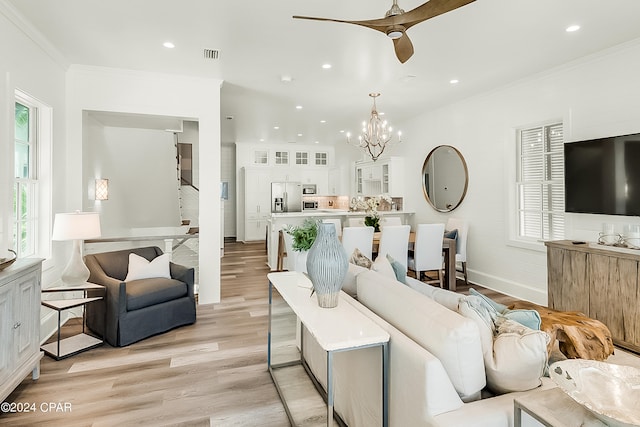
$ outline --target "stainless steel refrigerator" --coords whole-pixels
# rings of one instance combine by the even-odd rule
[[[271,187],[272,208],[272,212],[302,212],[302,184],[299,182],[272,182]]]

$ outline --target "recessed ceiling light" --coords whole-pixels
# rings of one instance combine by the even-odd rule
[[[566,32],[574,32],[579,30],[580,28],[580,26],[578,25],[572,25],[566,28]]]
[[[163,45],[166,49],[167,48],[171,49],[175,47],[174,43],[167,41],[168,42],[164,42]]]
[[[322,124],[326,123],[326,120],[320,120],[320,123],[324,123]]]
[[[298,137],[302,137],[303,134],[302,133],[298,133],[297,135]]]
[[[259,142],[260,140],[260,142],[264,142],[264,138],[260,138]]]
[[[322,68],[325,69],[331,69],[332,67],[332,65],[328,63],[326,63],[322,65]]]
[[[341,130],[338,132],[343,133],[345,132],[345,130]]]
[[[278,130],[279,128],[279,126],[274,126],[273,129]]]
[[[295,108],[299,110],[301,110],[303,107],[301,105],[297,105]]]
[[[459,83],[459,80],[457,79],[451,79],[450,82],[450,84],[455,84]]]
[[[319,144],[319,141],[315,141],[315,144]]]

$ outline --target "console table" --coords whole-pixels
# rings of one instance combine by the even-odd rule
[[[303,335],[301,329],[295,333],[300,339],[300,351],[295,353],[300,359],[295,361],[275,364],[272,359],[274,325],[273,292],[274,288],[299,319],[300,327],[304,326],[317,341],[321,348],[327,352],[327,399],[327,426],[331,425],[333,420],[334,391],[333,386],[333,357],[336,352],[349,351],[378,346],[382,349],[381,353],[383,370],[382,389],[382,414],[383,426],[388,426],[388,410],[389,334],[374,322],[359,311],[350,303],[351,297],[341,291],[339,305],[333,309],[319,308],[315,295],[311,296],[310,281],[302,273],[294,272],[268,273],[269,287],[269,322],[268,345],[268,369],[292,425],[295,424],[273,370],[280,368],[303,363],[304,345]]]
[[[640,250],[612,247],[593,243],[575,242],[564,240],[547,242],[548,288],[548,307],[562,311],[578,311],[605,324],[609,328],[615,345],[640,353],[640,308],[637,302],[637,296],[640,292],[639,270],[640,264]]]

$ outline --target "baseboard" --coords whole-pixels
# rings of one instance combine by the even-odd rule
[[[473,270],[467,269],[469,282],[501,293],[512,297],[529,301],[546,306],[548,301],[547,290],[536,289],[520,283],[506,280],[502,278]]]

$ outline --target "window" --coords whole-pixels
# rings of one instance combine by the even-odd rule
[[[517,195],[517,236],[518,240],[533,241],[560,239],[564,238],[564,187],[563,126],[561,122],[537,127],[519,130],[517,153],[517,177],[516,181]]]
[[[288,152],[286,151],[276,151],[275,154],[275,164],[278,164],[285,165],[289,163],[288,158]]]
[[[327,157],[327,152],[318,152],[316,153],[315,154],[315,165],[326,165],[328,164],[327,160],[328,156]]]
[[[267,164],[268,162],[268,152],[266,151],[259,150],[254,152],[254,163],[257,164]]]
[[[15,103],[14,184],[13,195],[13,248],[17,253],[18,257],[34,256],[37,252],[38,226],[37,196],[38,186],[37,151],[37,110],[33,105],[29,105],[25,100],[18,97]]]
[[[307,165],[308,163],[308,153],[306,152],[296,152],[296,156],[295,163],[297,165]]]

